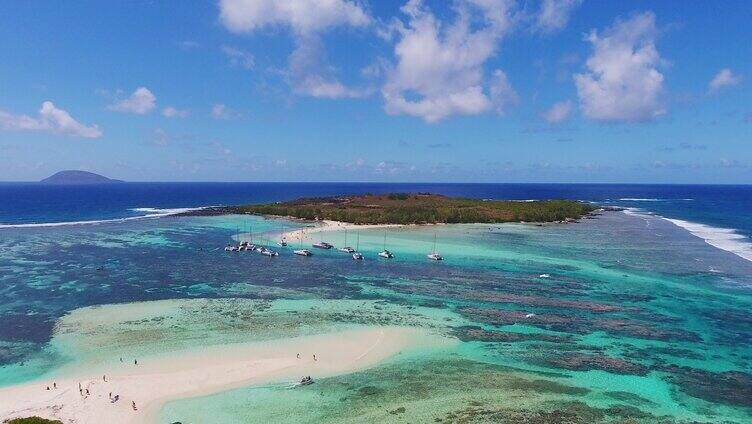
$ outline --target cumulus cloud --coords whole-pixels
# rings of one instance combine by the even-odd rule
[[[708,92],[711,94],[715,94],[724,89],[732,87],[738,85],[741,81],[741,77],[734,74],[729,68],[724,68],[717,73],[712,79],[709,83],[708,88]]]
[[[586,62],[587,72],[574,75],[581,108],[585,116],[598,121],[615,122],[636,122],[649,121],[665,112],[662,101],[664,76],[657,70],[662,61],[655,45],[656,29],[654,13],[650,12],[637,14],[626,20],[617,19],[613,26],[600,33],[593,29],[585,39],[592,45],[593,51]]]
[[[50,101],[46,101],[42,104],[37,117],[33,117],[26,115],[16,115],[0,110],[0,128],[5,130],[22,131],[40,131],[77,137],[90,138],[98,138],[102,136],[102,133],[96,125],[87,126],[78,122],[66,111],[58,108]]]
[[[128,113],[145,114],[153,110],[156,106],[156,98],[150,90],[145,87],[139,87],[127,98],[116,102],[108,107],[109,109],[114,111]]]
[[[398,63],[388,72],[387,80],[382,89],[386,111],[390,114],[405,114],[419,117],[428,122],[436,122],[453,115],[474,115],[494,109],[501,110],[508,104],[513,91],[502,71],[495,72],[489,84],[484,75],[483,65],[496,53],[499,42],[512,26],[511,7],[506,0],[460,0],[456,5],[456,19],[448,24],[440,20],[418,0],[411,0],[401,8],[408,21],[396,27],[400,39],[393,49]]]
[[[535,23],[535,29],[541,32],[548,33],[563,29],[569,21],[569,17],[573,10],[582,4],[582,0],[543,0],[539,13],[537,15]]]
[[[568,119],[571,113],[572,107],[572,101],[563,101],[556,103],[549,109],[544,113],[544,118],[547,122],[555,124],[560,123]]]
[[[237,48],[230,46],[225,45],[221,48],[223,52],[233,66],[239,66],[249,70],[255,66],[255,60],[253,55],[247,52]]]
[[[363,27],[371,24],[371,18],[358,2],[346,0],[306,0],[288,1],[266,0],[220,0],[220,20],[227,29],[236,33],[249,33],[267,27],[282,26],[291,30],[296,46],[289,59],[287,79],[296,94],[327,98],[359,97],[368,93],[363,90],[348,88],[337,80],[332,74],[333,70],[326,64],[324,50],[322,46],[321,33],[332,27]]]
[[[211,115],[214,119],[223,120],[234,119],[240,117],[240,113],[228,107],[224,104],[213,104],[211,111]]]
[[[171,118],[183,118],[188,116],[190,112],[184,109],[179,109],[172,106],[168,106],[162,109],[161,113],[164,117]]]

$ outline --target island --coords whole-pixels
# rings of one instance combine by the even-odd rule
[[[98,184],[121,183],[124,181],[109,178],[92,172],[77,170],[64,170],[56,173],[55,174],[40,181],[40,183],[51,184]]]
[[[488,200],[457,198],[428,193],[391,193],[311,198],[267,204],[215,207],[192,211],[186,214],[193,215],[247,214],[285,217],[308,220],[323,221],[334,221],[362,225],[379,225],[394,224],[398,225],[452,223],[559,222],[576,220],[594,212],[597,207],[587,203],[570,200],[542,200],[538,201]]]

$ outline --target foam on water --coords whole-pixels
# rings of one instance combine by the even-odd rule
[[[124,222],[142,219],[159,218],[178,214],[196,210],[204,209],[204,207],[198,208],[172,208],[168,209],[150,208],[134,208],[130,210],[134,212],[144,213],[144,215],[120,218],[97,220],[69,221],[65,222],[32,223],[16,224],[0,224],[0,229],[5,228],[29,228],[52,227],[103,224],[107,223]]]
[[[732,253],[747,260],[752,261],[752,241],[744,235],[738,234],[735,229],[720,228],[698,223],[677,219],[663,218],[680,227],[685,229],[694,235],[702,239],[707,243],[715,247]]]

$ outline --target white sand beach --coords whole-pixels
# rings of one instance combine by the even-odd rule
[[[347,231],[373,229],[388,228],[396,228],[405,227],[405,225],[397,224],[371,224],[361,225],[343,222],[326,220],[316,222],[316,225],[282,233],[280,237],[288,242],[293,243],[301,241],[305,243],[316,241],[314,235],[323,232]]]
[[[101,375],[77,375],[54,381],[58,387],[53,389],[53,381],[39,381],[0,389],[0,421],[11,418],[34,416],[60,420],[65,423],[101,423],[116,424],[157,423],[162,405],[171,400],[206,395],[235,388],[271,382],[293,383],[310,374],[313,379],[352,372],[372,366],[427,338],[420,330],[400,327],[369,327],[334,333],[263,342],[208,347],[186,352],[160,356],[139,358],[139,364],[134,366],[132,358],[106,373],[106,382]],[[120,397],[116,402],[111,401],[110,394]],[[79,383],[84,393],[79,393]]]

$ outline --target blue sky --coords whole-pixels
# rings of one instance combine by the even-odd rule
[[[548,1],[476,0],[435,1],[311,0],[225,0],[217,2],[41,2],[0,2],[0,181],[38,180],[61,169],[84,169],[131,181],[379,181],[752,183],[752,35],[749,25],[752,9],[747,1]]]

